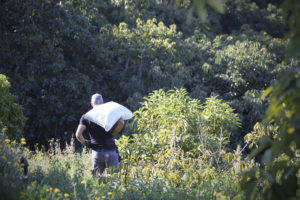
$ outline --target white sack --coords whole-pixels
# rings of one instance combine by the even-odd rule
[[[124,107],[124,106],[112,101],[110,101],[110,102],[95,106],[95,107],[85,114],[85,117],[92,122],[93,122],[104,128],[107,132],[112,128],[117,121],[121,118],[124,120],[128,120],[128,119],[132,118],[133,114],[132,113],[128,108]]]

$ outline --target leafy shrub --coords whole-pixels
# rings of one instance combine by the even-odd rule
[[[0,127],[1,129],[5,129],[8,136],[12,139],[20,139],[21,135],[22,135],[24,126],[26,119],[25,115],[24,117],[22,106],[21,106],[14,102],[16,101],[16,96],[10,93],[9,88],[10,88],[10,84],[7,79],[5,75],[1,74],[0,75],[0,95],[1,93],[0,100]]]
[[[242,181],[243,187],[250,199],[254,199],[260,197],[260,196],[266,199],[287,198],[299,198],[299,194],[297,192],[299,189],[299,172],[300,164],[298,156],[299,150],[299,112],[300,108],[298,104],[296,103],[300,96],[299,77],[299,67],[286,73],[282,74],[275,85],[268,88],[266,91],[265,95],[271,94],[269,98],[271,102],[267,112],[267,120],[272,120],[275,125],[275,130],[271,126],[271,131],[267,129],[259,132],[262,135],[257,135],[256,130],[245,138],[248,141],[258,145],[249,156],[251,158],[261,153],[263,154],[261,167],[254,167],[245,172],[245,176]],[[255,129],[260,128],[256,126]]]
[[[239,118],[237,114],[234,114],[234,109],[230,107],[231,106],[227,103],[223,103],[222,100],[218,99],[215,97],[210,97],[212,98],[207,98],[202,113],[202,117],[204,118],[203,122],[204,121],[202,126],[204,126],[208,134],[217,135],[222,135],[222,133],[224,137],[229,137],[232,130],[240,126],[240,122]]]
[[[160,151],[165,151],[168,149],[179,148],[186,152],[191,151],[196,153],[192,156],[199,156],[199,147],[203,153],[207,150],[214,152],[219,147],[219,142],[224,146],[228,140],[231,130],[239,126],[240,123],[237,114],[233,114],[233,109],[226,103],[224,103],[214,97],[206,99],[206,103],[202,105],[199,100],[190,98],[184,89],[177,89],[164,92],[163,90],[155,91],[148,96],[142,104],[142,107],[137,111],[134,114],[137,125],[137,129],[140,135],[135,136],[136,143],[140,144],[141,140],[145,149],[146,150],[137,150],[147,155],[149,153],[152,155]]]
[[[267,51],[267,49],[263,47],[258,43],[246,40],[242,42],[238,41],[233,45],[228,45],[227,47],[216,53],[216,63],[223,63],[224,67],[224,72],[220,76],[225,79],[229,81],[232,89],[230,91],[234,92],[238,96],[244,94],[247,90],[254,89],[258,90],[266,88],[266,83],[273,79],[272,72],[277,64],[274,63],[275,57]]]

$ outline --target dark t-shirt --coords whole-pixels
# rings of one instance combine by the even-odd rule
[[[110,132],[106,132],[105,129],[98,125],[85,118],[85,115],[83,115],[80,120],[80,124],[86,126],[87,130],[89,133],[91,139],[92,149],[96,150],[99,149],[103,148],[104,149],[114,149],[116,148],[114,140],[112,135]]]

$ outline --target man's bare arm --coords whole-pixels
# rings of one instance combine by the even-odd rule
[[[81,124],[80,124],[77,129],[76,133],[76,137],[78,141],[84,145],[86,145],[85,142],[85,140],[83,136],[83,132],[86,130],[86,126]]]
[[[113,131],[112,133],[113,137],[116,137],[121,130],[123,129],[124,125],[124,120],[123,119],[119,119],[116,123],[117,123],[117,125]]]

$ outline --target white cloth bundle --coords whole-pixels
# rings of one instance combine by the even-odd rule
[[[95,107],[85,114],[86,119],[90,120],[90,121],[95,123],[102,127],[108,132],[121,117],[123,120],[127,120],[131,118],[132,118],[133,114],[132,113],[128,108],[124,107],[124,106],[112,101],[110,101],[110,102],[95,106]]]

